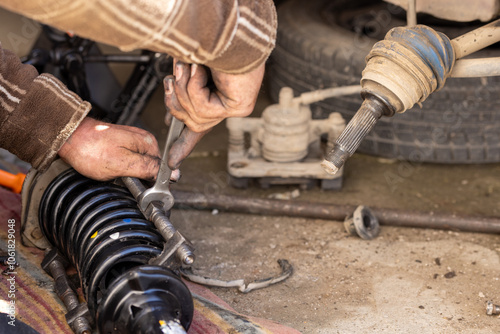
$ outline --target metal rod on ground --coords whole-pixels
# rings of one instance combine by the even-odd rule
[[[342,221],[355,210],[356,206],[308,202],[302,201],[260,199],[245,197],[222,195],[213,195],[207,196],[197,193],[177,190],[172,192],[175,199],[175,207],[182,209],[215,209],[232,212],[268,215],[274,215]],[[454,214],[432,213],[391,209],[370,208],[382,225],[392,226],[428,228],[461,231],[465,232],[500,233],[500,218],[490,217],[483,217],[461,216]]]

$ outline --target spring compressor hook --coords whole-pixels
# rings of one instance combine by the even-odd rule
[[[71,296],[62,273],[61,257],[65,258],[77,270],[86,304],[75,306],[73,297],[69,299],[67,319],[76,333],[85,333],[82,323],[95,324],[98,333],[185,333],[190,326],[194,310],[191,294],[178,275],[179,267],[194,259],[190,245],[173,226],[163,209],[153,210],[149,220],[141,213],[136,200],[129,190],[121,185],[91,180],[80,175],[62,161],[57,159],[45,173],[29,172],[23,187],[22,235],[24,243],[51,250],[43,264],[45,270],[49,271],[59,283],[59,290],[63,296]],[[136,190],[143,191],[141,181],[132,179]],[[56,258],[60,264],[52,264]]]

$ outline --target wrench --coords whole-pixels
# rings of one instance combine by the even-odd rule
[[[172,117],[171,125],[170,125],[158,173],[156,181],[152,187],[142,192],[138,198],[139,207],[144,214],[152,202],[163,202],[163,209],[165,213],[173,207],[174,199],[169,188],[169,184],[172,171],[168,165],[168,154],[173,144],[178,138],[184,127],[184,123],[174,117]]]

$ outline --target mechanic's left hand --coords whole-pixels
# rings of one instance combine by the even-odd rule
[[[139,128],[128,126],[105,123],[91,118],[86,117],[58,152],[59,156],[81,174],[96,180],[110,180],[118,177],[127,176],[150,180],[156,179],[160,161],[158,144],[155,138],[151,133]]]

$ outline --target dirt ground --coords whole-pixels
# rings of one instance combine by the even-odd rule
[[[238,290],[217,288],[212,291],[244,314],[266,318],[292,327],[304,333],[499,333],[500,318],[486,315],[485,306],[488,299],[500,304],[500,239],[498,235],[382,226],[379,237],[370,241],[347,235],[341,222],[287,217],[276,217],[220,212],[174,210],[171,221],[194,243],[197,250],[194,271],[206,276],[223,279],[245,278],[247,282],[277,274],[279,270],[277,259],[288,259],[294,268],[294,273],[287,281],[243,295]],[[347,163],[344,175],[344,185],[341,191],[329,192],[318,189],[302,190],[296,200],[400,209],[499,217],[500,213],[500,164],[459,166],[422,164],[387,160],[356,154]],[[265,199],[272,194],[293,191],[296,187],[280,186],[265,190],[253,187],[246,190],[233,189],[227,182],[226,164],[227,148],[227,131],[222,123],[200,143],[193,154],[182,165],[183,178],[174,188],[212,194],[231,194]],[[163,140],[166,130],[162,123],[163,113],[162,98],[159,90],[143,118],[144,126]],[[261,110],[269,103],[264,89],[257,109]]]
[[[286,281],[264,289],[244,294],[235,289],[213,288],[213,292],[244,314],[266,318],[292,327],[304,333],[497,333],[500,327],[500,318],[486,315],[485,308],[488,299],[500,303],[499,261],[500,239],[498,235],[437,230],[383,226],[377,239],[368,241],[346,234],[342,222],[299,218],[188,210],[174,210],[171,221],[195,244],[197,258],[193,271],[204,276],[227,280],[244,278],[247,282],[279,274],[278,259],[287,259],[294,266],[294,274]],[[388,160],[357,154],[346,163],[343,190],[334,192],[319,189],[301,190],[297,200],[336,204],[363,205],[374,207],[498,217],[500,213],[500,164],[459,166],[422,164]],[[204,139],[182,166],[183,177],[174,189],[214,194],[225,194],[265,199],[273,194],[294,191],[297,186],[278,186],[265,189],[254,187],[244,190],[233,189],[228,183],[226,168],[227,157],[227,131],[222,123]],[[161,138],[166,133],[160,126],[154,111],[145,115],[143,123]],[[270,103],[264,89],[257,110]]]

